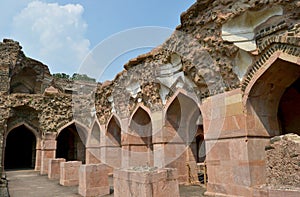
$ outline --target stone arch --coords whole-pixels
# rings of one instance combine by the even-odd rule
[[[255,73],[253,73],[245,89],[243,101],[246,107],[248,116],[247,121],[248,136],[264,136],[269,137],[282,134],[281,124],[278,111],[282,97],[288,88],[299,79],[300,75],[300,65],[299,67],[300,58],[288,54],[281,51],[278,51],[271,56]]]
[[[122,131],[121,122],[118,116],[114,114],[113,114],[109,120],[106,126],[106,134],[108,137],[110,143],[117,146],[121,146],[121,135]]]
[[[152,130],[153,126],[152,121],[150,110],[143,105],[139,104],[134,111],[129,119],[128,132],[122,133],[122,144],[123,156],[122,165],[135,166],[148,165],[152,166],[154,161],[153,153]],[[124,163],[128,160],[128,164]]]
[[[100,145],[101,139],[101,128],[99,123],[97,119],[95,119],[94,123],[92,125],[91,130],[89,135],[87,144],[92,145]]]
[[[86,146],[88,135],[88,128],[76,121],[74,119],[73,121],[67,124],[58,130],[56,141],[57,140],[56,158],[64,158],[68,161],[77,160],[82,161],[84,164],[86,160]]]
[[[5,137],[6,140],[6,138],[9,133],[16,128],[22,126],[22,125],[24,126],[32,132],[35,136],[37,140],[40,140],[41,138],[40,134],[37,130],[36,132],[36,129],[29,125],[27,122],[23,121],[21,122],[20,122],[10,127],[6,133],[4,137]]]
[[[97,118],[96,118],[92,124],[92,126],[89,133],[88,134],[87,142],[86,143],[86,157],[85,155],[86,160],[86,164],[96,164],[101,163],[100,161],[101,153],[100,155],[100,150],[102,139],[102,134],[101,136],[102,130],[102,128]]]
[[[11,108],[9,113],[9,117],[7,120],[7,129],[9,130],[17,125],[23,124],[27,123],[26,124],[31,127],[35,130],[37,131],[39,128],[39,111],[32,107],[27,105],[22,105],[20,106],[16,106]],[[40,134],[35,134],[38,136],[40,136]]]
[[[11,77],[10,84],[10,93],[23,93],[32,94],[39,93],[41,88],[41,83],[38,82],[37,78],[37,74],[35,70],[31,68],[27,67],[25,67],[19,72]]]
[[[41,139],[39,133],[32,127],[25,122],[21,122],[11,127],[6,133],[5,136],[5,148],[4,165],[6,169],[15,168],[31,168],[36,169],[40,164],[37,158],[40,158],[40,141]]]
[[[81,123],[75,120],[72,121],[66,124],[65,125],[58,129],[57,136],[57,138],[59,134],[66,128],[72,125],[72,124],[77,125],[75,126],[79,129],[80,133],[79,134],[81,138],[82,138],[84,143],[86,143],[86,140],[88,136],[88,130],[90,129]]]
[[[177,131],[182,128],[187,128],[192,125],[186,123],[187,120],[191,121],[193,117],[198,115],[197,120],[194,121],[196,121],[200,120],[202,125],[202,119],[199,105],[196,99],[193,95],[189,95],[183,90],[178,90],[168,101],[164,108],[164,114],[165,126],[170,127],[170,128],[172,132]],[[195,136],[196,135],[190,136],[188,133],[184,132],[182,133],[178,133],[182,140],[182,142],[186,142],[189,143]],[[195,129],[194,134],[196,134],[196,130]],[[192,108],[190,107],[193,106]]]
[[[199,146],[199,142],[197,140],[197,136],[201,133],[203,137],[201,142],[204,142],[203,125],[201,113],[199,105],[195,98],[187,94],[183,91],[178,91],[168,102],[164,109],[164,117],[165,123],[163,136],[167,136],[167,141],[172,143],[169,148],[171,152],[175,150],[180,150],[179,153],[168,155],[167,153],[166,158],[170,158],[169,159],[167,167],[177,168],[179,175],[179,182],[187,182],[194,183],[198,182],[197,167],[197,162],[201,160],[199,160],[199,153],[201,146]],[[205,147],[205,142],[201,144]]]
[[[152,124],[151,113],[149,109],[143,105],[141,104],[139,104],[133,112],[129,120],[129,130],[135,135],[141,139],[144,143],[144,144],[149,146],[152,150]]]

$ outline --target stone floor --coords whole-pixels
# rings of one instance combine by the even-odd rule
[[[47,176],[40,176],[37,171],[29,170],[20,170],[16,171],[7,171],[6,173],[7,177],[10,197],[42,197],[40,196],[47,197],[77,197],[81,196],[77,194],[78,190],[78,186],[72,187],[66,187],[59,185],[59,180],[49,180]],[[198,186],[180,186],[180,197],[201,197],[205,191],[205,188]],[[111,186],[112,186],[113,181],[111,177],[109,181]],[[113,197],[113,192],[111,195],[107,195],[106,197]]]

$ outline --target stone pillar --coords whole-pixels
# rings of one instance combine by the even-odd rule
[[[105,164],[91,164],[89,165],[81,165],[79,169],[79,184],[78,193],[83,196],[86,197],[101,196],[106,195],[110,193],[110,188],[108,180],[108,173],[107,168]]]
[[[163,116],[163,112],[161,111],[155,111],[157,112],[153,112],[152,115],[153,128],[152,130],[153,134],[152,136],[154,156],[154,166],[156,167],[163,168],[165,167],[165,163],[164,156],[165,158],[164,146],[165,142],[162,131],[163,131],[163,123],[164,125]]]
[[[206,145],[206,158],[208,181],[206,195],[243,196],[253,196],[253,186],[263,184],[265,179],[265,157],[264,148],[269,139],[256,137],[249,137],[247,131],[253,125],[247,124],[247,116],[244,112],[245,107],[242,100],[242,93],[240,89],[238,89],[208,98],[202,103],[201,110],[203,115],[204,127],[204,134]]]
[[[156,167],[165,168],[163,167],[172,168],[177,168],[178,179],[179,183],[185,183],[189,182],[189,169],[187,165],[187,159],[188,161],[186,142],[181,138],[173,128],[169,128],[165,123],[165,118],[163,118],[163,112],[154,113],[154,118],[153,118],[155,130],[153,130],[154,156],[154,162]],[[182,130],[186,130],[186,126],[182,125]]]
[[[100,147],[101,151],[101,163],[103,163],[107,165],[107,167],[108,173],[112,174],[114,169],[122,167],[121,166],[122,154],[122,150],[120,146],[102,146]]]
[[[60,158],[56,159],[49,159],[48,174],[48,178],[51,179],[59,179],[60,177],[60,164],[61,162],[65,162],[67,161],[63,158]]]
[[[99,145],[98,147],[87,146],[89,147],[86,147],[86,164],[97,164],[101,163],[100,158],[100,149]]]
[[[178,177],[177,170],[168,168],[160,169],[143,168],[139,169],[122,169],[114,171],[114,196],[117,197],[164,197],[166,196],[179,197],[179,187],[177,179]]]
[[[40,171],[41,169],[41,140],[39,139],[37,139],[36,150],[35,167],[35,171]]]
[[[121,123],[119,124],[124,125],[120,128],[122,129],[121,134],[122,132],[121,139],[121,159],[122,159],[121,163],[121,167],[124,168],[128,168],[130,165],[130,161],[129,148],[126,136],[129,130],[129,119],[127,118],[123,118],[122,120],[121,118]]]
[[[60,184],[64,186],[75,186],[79,184],[79,169],[82,164],[82,162],[80,161],[70,161],[68,162],[61,162],[60,165]]]
[[[56,134],[54,133],[46,133],[44,138],[41,143],[41,169],[40,174],[43,175],[47,175],[48,173],[49,158],[50,159],[51,159],[55,158],[56,154],[56,143],[57,143],[55,139],[56,138]]]

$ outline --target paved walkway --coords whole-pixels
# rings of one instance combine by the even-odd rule
[[[66,187],[59,185],[59,180],[49,180],[47,176],[41,176],[38,172],[31,170],[19,170],[17,171],[7,171],[6,174],[7,175],[10,197],[69,197],[79,197],[78,192],[78,186],[70,187]],[[180,186],[180,197],[202,197],[205,190],[203,187],[197,186]],[[111,177],[109,180],[111,187],[113,182]],[[113,194],[105,196],[106,197],[113,197]]]
[[[47,176],[42,176],[38,174],[38,172],[31,170],[21,170],[17,171],[6,171],[8,181],[8,185],[10,197],[77,197],[81,196],[77,194],[78,190],[78,187],[66,187],[59,185],[59,180],[49,180]]]

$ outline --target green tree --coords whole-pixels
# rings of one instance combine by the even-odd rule
[[[78,81],[83,81],[92,82],[96,82],[96,79],[90,77],[85,74],[82,74],[74,73],[71,78],[71,80]]]
[[[64,73],[57,73],[53,74],[53,77],[57,78],[66,79],[70,79],[70,76]]]

